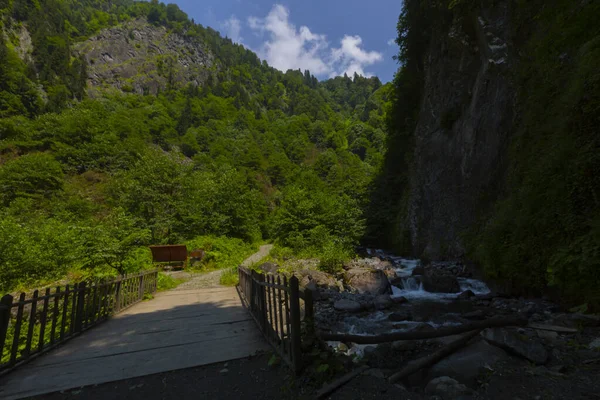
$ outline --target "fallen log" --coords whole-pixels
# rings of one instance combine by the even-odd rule
[[[540,330],[551,331],[561,333],[577,333],[578,331],[577,329],[564,327],[561,326],[549,325],[535,323],[531,323],[526,326],[529,328]]]
[[[410,375],[422,369],[432,365],[453,353],[466,344],[474,337],[480,333],[482,329],[478,329],[467,333],[458,339],[443,347],[428,356],[418,359],[408,364],[408,365],[392,375],[387,379],[391,384]]]
[[[489,319],[480,321],[475,321],[458,326],[446,327],[432,331],[420,332],[412,332],[414,331],[389,333],[378,335],[360,335],[320,332],[319,337],[326,341],[339,341],[348,343],[365,344],[376,344],[396,341],[401,340],[421,340],[454,335],[475,330],[481,330],[494,327],[515,326],[522,326],[526,325],[528,321],[526,319],[517,317],[494,317]]]
[[[316,395],[316,399],[320,399],[334,391],[365,371],[370,368],[368,367],[370,366],[364,365],[355,370],[352,371],[346,374],[332,382],[322,387]]]

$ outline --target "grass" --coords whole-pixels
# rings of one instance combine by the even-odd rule
[[[157,290],[159,292],[174,289],[185,281],[185,279],[178,279],[166,274],[160,271],[158,275]]]
[[[236,286],[239,282],[239,278],[237,266],[224,271],[220,278],[220,284],[224,286]]]

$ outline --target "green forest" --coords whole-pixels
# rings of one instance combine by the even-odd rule
[[[0,53],[0,290],[7,291],[49,282],[68,276],[73,279],[133,272],[150,266],[149,244],[184,244],[212,248],[217,259],[226,252],[239,255],[236,260],[220,263],[227,267],[255,249],[252,244],[270,240],[296,254],[319,256],[334,266],[350,256],[366,230],[365,208],[369,201],[369,189],[383,161],[386,144],[386,114],[392,85],[382,85],[378,78],[342,77],[320,82],[308,71],[290,70],[284,73],[270,67],[254,54],[209,28],[193,23],[176,5],[154,2],[45,0],[5,0],[0,3],[2,30]],[[140,18],[205,45],[215,60],[203,85],[173,83],[155,95],[106,90],[96,97],[86,95],[86,62],[74,47],[102,29]],[[19,33],[28,28],[33,49],[30,59],[19,54]]]

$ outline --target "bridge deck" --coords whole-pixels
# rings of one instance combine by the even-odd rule
[[[0,381],[0,398],[8,400],[80,387],[162,372],[242,358],[268,348],[250,316],[242,306],[235,288],[215,287],[159,293],[153,300],[140,303],[67,343],[63,346],[18,369]]]

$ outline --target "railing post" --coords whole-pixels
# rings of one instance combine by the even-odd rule
[[[311,335],[314,333],[314,311],[313,294],[311,290],[306,289],[304,292],[305,314],[305,322],[307,330]]]
[[[75,320],[75,332],[81,333],[83,327],[82,322],[83,324],[84,305],[85,299],[86,284],[87,283],[83,282],[78,285],[77,290],[79,290],[77,297],[76,313]]]
[[[144,276],[142,273],[140,276],[139,293],[139,299],[142,300],[143,300],[144,296]]]
[[[122,283],[121,277],[119,277],[115,287],[115,302],[114,307],[113,309],[116,314],[120,311],[121,299],[121,281]]]
[[[0,360],[1,360],[6,339],[7,335],[8,328],[10,323],[10,318],[13,301],[13,296],[6,294],[0,301]]]
[[[291,347],[292,353],[291,355],[293,368],[295,373],[299,373],[302,367],[301,338],[301,322],[300,307],[299,284],[297,277],[293,276],[290,280],[290,304],[291,332]]]

